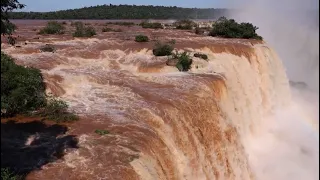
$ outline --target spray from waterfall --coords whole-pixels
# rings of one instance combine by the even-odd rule
[[[267,1],[259,0],[244,0],[240,1],[232,1],[232,6],[242,10],[230,12],[229,16],[239,21],[246,22],[250,22],[259,27],[258,32],[265,40],[278,53],[284,64],[288,78],[295,84],[298,82],[303,85],[302,88],[291,87],[292,99],[292,105],[286,109],[278,109],[276,114],[273,117],[265,118],[263,126],[260,136],[251,139],[246,148],[250,157],[250,161],[257,175],[258,179],[263,180],[271,179],[278,180],[297,180],[302,179],[311,180],[319,178],[319,133],[318,129],[319,123],[319,47],[319,25],[318,21],[319,15],[319,1],[313,0],[285,0],[279,1],[271,0]]]

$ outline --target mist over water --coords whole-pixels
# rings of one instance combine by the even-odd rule
[[[285,67],[287,75],[290,81],[299,82],[303,82],[307,84],[307,88],[303,89],[297,89],[291,86],[292,100],[291,106],[285,109],[277,109],[276,113],[270,117],[266,117],[261,125],[259,135],[251,138],[245,145],[249,156],[249,160],[259,180],[266,180],[270,179],[277,180],[311,180],[319,178],[319,133],[318,129],[319,123],[319,46],[319,9],[315,9],[319,6],[319,1],[311,0],[285,0],[279,1],[271,0],[267,1],[259,0],[242,1],[232,2],[232,6],[243,10],[231,13],[229,16],[241,22],[250,22],[259,28],[258,32],[270,46],[274,48],[279,55]]]

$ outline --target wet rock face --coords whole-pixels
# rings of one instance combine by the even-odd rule
[[[290,81],[289,80],[290,86],[294,87],[298,89],[305,89],[309,86],[304,82],[300,82]]]

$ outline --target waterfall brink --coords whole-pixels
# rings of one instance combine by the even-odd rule
[[[196,47],[180,47],[191,52],[202,52],[209,56],[208,62],[195,57],[190,73],[179,73],[175,67],[164,66],[165,58],[155,58],[148,48],[125,50],[101,50],[100,53],[91,54],[90,45],[95,50],[98,45],[90,44],[87,52],[72,48],[63,49],[54,54],[41,54],[33,53],[20,55],[19,50],[7,48],[7,52],[15,57],[19,63],[40,68],[47,82],[48,91],[63,98],[70,104],[70,108],[78,113],[85,119],[72,127],[71,133],[79,135],[79,149],[66,154],[65,159],[30,175],[30,179],[61,179],[64,175],[45,173],[62,167],[69,172],[69,179],[130,179],[153,180],[211,180],[288,179],[288,176],[282,176],[271,170],[270,166],[277,164],[269,159],[278,158],[289,149],[282,148],[279,156],[268,154],[270,152],[275,153],[273,144],[286,146],[271,138],[287,138],[286,134],[267,135],[275,131],[273,122],[282,121],[288,113],[278,115],[282,110],[291,109],[292,99],[288,80],[281,61],[273,50],[265,44],[258,43],[228,42],[218,39],[216,44]],[[302,144],[303,148],[298,151],[312,159],[318,156],[316,150]],[[99,137],[92,132],[102,128],[108,129],[111,133],[107,136]],[[82,41],[77,43],[80,46],[89,42]],[[311,171],[315,172],[313,168],[318,165],[311,164]]]

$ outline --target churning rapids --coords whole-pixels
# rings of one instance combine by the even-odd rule
[[[208,55],[209,61],[196,58],[189,73],[181,73],[174,67],[165,66],[166,58],[157,58],[152,55],[152,43],[138,44],[132,40],[134,36],[127,32],[119,33],[107,33],[91,39],[77,39],[68,38],[64,35],[58,36],[44,36],[36,40],[30,35],[27,43],[18,48],[2,45],[2,50],[15,58],[18,64],[40,68],[47,85],[47,92],[60,97],[70,104],[70,109],[80,115],[81,120],[70,126],[69,134],[77,135],[79,140],[79,148],[68,150],[62,160],[44,165],[40,171],[31,172],[27,179],[41,179],[96,180],[100,179],[125,180],[246,180],[250,179],[265,180],[314,180],[319,178],[319,140],[317,106],[300,97],[301,91],[291,89],[282,62],[275,51],[266,44],[245,40],[228,40],[198,36],[187,32],[168,30],[142,30],[154,38],[168,37],[176,39],[176,49],[194,52],[201,52]],[[38,48],[46,43],[54,44],[57,48],[56,53],[40,52]],[[99,136],[94,133],[94,129],[107,129],[111,133],[105,136]],[[20,27],[18,32],[28,34],[35,25]]]

